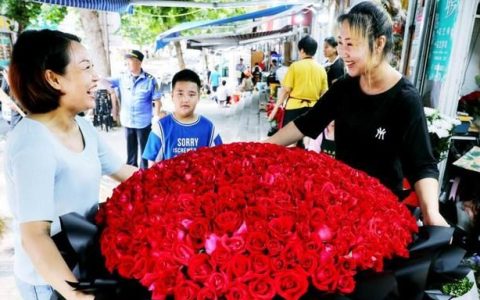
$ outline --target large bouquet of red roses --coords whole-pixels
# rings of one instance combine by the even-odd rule
[[[138,172],[117,188],[98,216],[98,221],[105,226],[101,239],[101,246],[109,271],[117,270],[123,277],[137,279],[152,291],[153,299],[162,299],[171,294],[177,299],[271,299],[277,295],[287,299],[299,299],[311,285],[319,291],[349,293],[355,288],[354,276],[358,271],[367,269],[382,270],[384,259],[396,256],[408,256],[407,245],[411,240],[411,234],[417,230],[415,220],[391,192],[376,180],[325,155],[268,144],[250,143],[237,143],[211,148],[205,148],[159,163],[147,170]]]

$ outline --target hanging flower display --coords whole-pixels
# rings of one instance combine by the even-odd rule
[[[153,299],[162,299],[171,294],[176,299],[271,299],[278,296],[288,299],[298,299],[312,288],[325,292],[351,293],[355,287],[354,274],[364,269],[383,270],[383,260],[395,256],[408,257],[407,246],[417,229],[415,220],[394,195],[377,180],[326,155],[268,144],[252,143],[234,143],[187,153],[139,172],[115,189],[112,196],[97,215],[97,220],[104,228],[101,238],[101,247],[108,270],[117,272],[123,277],[137,279],[152,292]]]

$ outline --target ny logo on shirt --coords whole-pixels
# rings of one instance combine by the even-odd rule
[[[377,127],[377,132],[375,136],[378,140],[384,140],[384,137],[386,133],[386,129],[385,129],[381,127],[379,127],[378,129]]]

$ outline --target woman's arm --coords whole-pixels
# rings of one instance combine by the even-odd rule
[[[298,141],[304,137],[304,136],[296,126],[294,122],[290,122],[275,134],[266,140],[264,141],[267,143],[271,143],[285,146],[290,145]]]
[[[415,191],[419,200],[421,209],[423,216],[423,220],[426,225],[446,226],[450,226],[439,212],[438,197],[437,198],[439,186],[437,180],[433,178],[424,178],[417,181],[414,185]]]
[[[117,181],[122,182],[129,178],[132,175],[139,169],[133,166],[124,164],[117,172],[111,174],[110,177]]]
[[[65,281],[77,282],[77,280],[63,259],[56,246],[50,236],[50,222],[42,221],[21,223],[20,229],[22,245],[32,262],[35,268],[46,282],[49,284],[65,298],[78,300],[82,299],[87,300],[93,300],[94,296],[81,293],[73,290]]]

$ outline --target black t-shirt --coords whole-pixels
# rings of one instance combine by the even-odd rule
[[[412,185],[417,181],[423,178],[438,178],[438,172],[437,165],[432,153],[426,121],[420,97],[413,85],[403,77],[396,85],[386,92],[376,95],[367,95],[360,88],[359,77],[354,78],[346,76],[335,83],[324,95],[311,110],[294,121],[297,127],[304,135],[315,138],[321,133],[331,120],[335,120],[335,130],[336,158],[357,169],[363,170],[370,175],[377,178],[399,196],[402,194],[402,181],[405,175]]]
[[[327,79],[329,88],[332,86],[333,80],[338,79],[345,75],[345,68],[343,60],[341,58],[337,58],[333,64],[329,66],[325,67],[325,68],[327,75]]]

